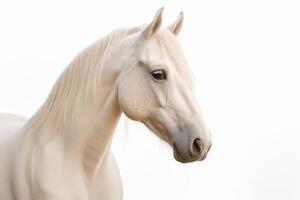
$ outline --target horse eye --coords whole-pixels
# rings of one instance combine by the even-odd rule
[[[166,80],[167,79],[167,75],[165,71],[160,69],[156,70],[155,70],[151,72],[152,77],[157,80]]]

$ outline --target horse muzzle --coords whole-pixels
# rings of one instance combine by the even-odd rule
[[[174,158],[178,161],[183,163],[187,163],[197,161],[201,161],[205,159],[211,147],[211,141],[206,141],[202,140],[198,137],[194,137],[196,138],[189,139],[186,141],[179,140],[174,139],[172,144],[173,148],[173,152]]]

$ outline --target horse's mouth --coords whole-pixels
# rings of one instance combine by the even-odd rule
[[[179,151],[177,146],[175,145],[177,144],[173,144],[173,152],[174,158],[178,161],[183,163],[187,163],[187,162],[181,154],[180,151]]]
[[[205,160],[207,154],[206,154],[202,156],[197,157],[193,157],[189,155],[186,155],[179,150],[175,143],[173,145],[173,153],[175,160],[177,160],[179,162],[184,163],[188,163],[197,161],[201,161]]]

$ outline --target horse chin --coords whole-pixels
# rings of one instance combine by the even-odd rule
[[[189,163],[197,161],[201,161],[205,159],[206,158],[193,158],[189,156],[183,156],[185,155],[181,153],[175,144],[173,146],[173,155],[176,161],[180,162],[181,163]]]

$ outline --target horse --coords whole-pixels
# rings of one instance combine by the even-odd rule
[[[119,170],[111,149],[111,144],[115,128],[122,113],[132,120],[141,122],[172,148],[174,158],[180,162],[185,163],[204,160],[211,146],[211,135],[206,125],[192,89],[192,81],[187,62],[176,37],[180,32],[183,22],[183,12],[169,27],[161,27],[163,8],[159,8],[150,24],[126,28],[119,28],[89,46],[77,55],[73,61],[68,65],[55,83],[47,99],[32,117],[28,119],[14,114],[0,114],[0,200],[119,200],[123,198],[123,190]]]

